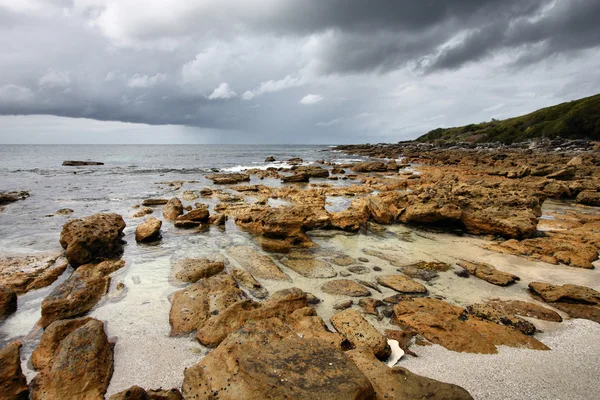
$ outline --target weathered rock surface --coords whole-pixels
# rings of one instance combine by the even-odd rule
[[[175,223],[175,227],[188,227],[199,226],[208,223],[210,214],[208,209],[204,208],[197,208],[192,210],[187,213],[176,218]]]
[[[164,204],[162,209],[163,217],[168,220],[176,220],[179,216],[183,214],[183,203],[176,197],[171,199],[165,204]]]
[[[150,217],[136,227],[136,242],[148,242],[157,240],[160,236],[160,230],[162,225],[162,221],[154,217]]]
[[[147,391],[138,386],[132,386],[130,388],[115,394],[110,397],[109,400],[183,400],[183,396],[179,390],[175,388],[167,390],[165,389],[156,389]]]
[[[103,399],[109,384],[113,369],[113,346],[108,340],[105,332],[103,323],[97,320],[92,320],[72,332],[61,341],[50,364],[40,371],[31,383],[31,400],[47,400],[76,398],[81,399]]]
[[[207,399],[217,397],[224,400],[285,399],[374,399],[373,389],[368,380],[348,358],[345,354],[319,339],[301,338],[277,319],[272,319],[249,323],[236,333],[232,334],[198,364],[185,370],[183,388],[183,394],[186,399]]]
[[[170,201],[167,199],[145,199],[144,201],[143,199],[142,206],[152,207],[151,206],[165,205]]]
[[[301,275],[310,278],[331,278],[337,276],[337,273],[331,265],[325,261],[314,258],[305,258],[303,257],[295,258],[291,255],[280,260],[284,265]]]
[[[0,398],[3,399],[27,400],[29,397],[29,390],[26,378],[23,373],[21,368],[20,349],[23,345],[19,342],[12,342],[0,351]]]
[[[75,268],[87,263],[98,262],[114,256],[122,251],[122,242],[121,238],[122,232],[126,225],[122,217],[117,214],[104,214],[100,213],[81,219],[76,219],[68,221],[63,227],[60,237],[60,244],[66,251],[66,256],[70,264]]]
[[[401,275],[386,275],[384,276],[379,276],[376,278],[378,283],[383,286],[390,288],[400,293],[426,293],[427,291],[426,287],[419,283],[405,276]]]
[[[0,192],[0,205],[3,205],[15,202],[20,200],[24,200],[29,197],[29,192],[25,191],[21,191],[17,192],[13,192]]]
[[[332,280],[325,283],[321,286],[321,290],[326,293],[333,295],[356,297],[361,297],[370,296],[371,292],[363,286],[351,280],[345,279],[340,279],[336,280]]]
[[[42,302],[42,317],[39,323],[44,328],[57,320],[76,317],[81,315],[93,308],[107,291],[109,287],[110,279],[109,275],[113,272],[121,268],[125,265],[125,261],[106,261],[98,264],[86,264],[79,267],[70,277],[55,288]]]
[[[600,323],[600,292],[587,287],[577,285],[567,284],[561,286],[538,282],[533,282],[529,284],[530,291],[535,295],[539,296],[542,300],[550,304],[554,307],[565,312],[573,318],[582,318],[591,320]]]
[[[384,335],[371,325],[357,310],[351,309],[347,309],[333,315],[330,320],[335,329],[351,343],[356,347],[365,347],[371,351],[378,359],[385,360],[390,356],[391,350]]]
[[[206,178],[212,180],[214,184],[234,184],[246,181],[250,181],[249,175],[236,173],[229,174],[225,173],[220,173],[218,174],[213,174],[206,176]]]
[[[39,255],[17,256],[12,257],[10,256],[0,258],[0,285],[7,286],[19,295],[26,293],[31,290],[38,289],[49,285],[55,281],[65,270],[67,266],[66,262],[58,261],[61,254],[55,253],[50,254],[44,253]]]
[[[504,345],[512,347],[524,347],[539,350],[548,350],[544,344],[531,337],[526,335],[515,329],[467,315],[466,310],[443,301],[431,298],[405,298],[397,303],[394,307],[394,313],[393,322],[401,327],[411,329],[421,334],[428,340],[454,351],[462,352],[496,354],[496,345]]]
[[[352,165],[352,169],[356,172],[385,172],[388,170],[386,164],[382,162],[376,161],[374,162],[362,162],[356,163]]]
[[[243,246],[235,246],[229,249],[229,255],[234,259],[245,269],[258,279],[277,280],[291,280],[284,272],[283,273],[271,258],[249,247]]]
[[[500,286],[507,286],[521,279],[518,276],[500,271],[488,264],[472,262],[463,260],[463,261],[458,262],[458,265],[465,269],[471,274],[492,284]]]
[[[233,268],[230,275],[234,278],[238,285],[248,290],[251,295],[259,299],[265,299],[268,295],[268,291],[253,277],[251,273],[243,269],[239,268]]]
[[[210,260],[205,258],[201,259],[185,258],[175,262],[174,269],[174,275],[177,280],[184,282],[189,282],[194,283],[201,279],[208,278],[214,275],[216,275],[224,271],[225,265],[223,262]]]
[[[516,300],[500,300],[494,299],[487,302],[487,304],[500,311],[513,315],[535,318],[537,319],[554,322],[562,322],[562,317],[556,312],[550,309],[528,302]]]
[[[377,308],[383,306],[384,304],[381,300],[372,298],[361,298],[358,303],[362,310],[365,314],[369,314],[377,316],[379,316],[379,312],[378,312]]]
[[[244,294],[238,287],[234,279],[230,275],[222,274],[205,279],[201,279],[196,283],[182,290],[175,292],[172,299],[172,304],[169,316],[169,320],[172,328],[171,335],[178,335],[191,332],[203,326],[212,315],[218,315],[224,311],[230,306],[244,299]]]
[[[265,319],[275,317],[284,319],[298,309],[307,307],[308,303],[307,294],[298,288],[291,288],[282,290],[274,293],[268,300],[261,304],[253,302],[250,300],[243,300],[233,304],[223,311],[207,320],[205,324],[198,330],[196,337],[201,344],[210,347],[215,347],[231,333],[239,329],[248,321]]]
[[[152,208],[148,207],[142,207],[142,208],[135,212],[132,216],[132,218],[140,218],[153,213],[154,211]]]
[[[380,400],[388,399],[407,400],[425,399],[442,400],[472,400],[471,395],[464,389],[456,385],[445,383],[414,374],[405,368],[398,367],[390,368],[375,358],[372,353],[363,349],[355,349],[346,353],[362,373],[365,374],[373,386],[376,395],[375,399]]]
[[[592,206],[600,206],[600,192],[596,191],[586,190],[579,193],[576,199],[576,203]]]
[[[17,310],[17,295],[14,290],[9,287],[4,285],[0,285],[0,322],[13,313]]]
[[[527,335],[533,335],[536,331],[535,325],[530,322],[525,320],[522,318],[515,316],[486,304],[474,304],[467,307],[466,309],[468,313],[479,318],[503,325],[512,327]]]
[[[310,181],[310,176],[308,173],[300,172],[288,176],[284,176],[281,178],[282,182],[287,183],[305,183]]]

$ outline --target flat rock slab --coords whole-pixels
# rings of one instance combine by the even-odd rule
[[[401,275],[387,275],[385,276],[379,276],[376,278],[378,283],[383,286],[387,287],[396,291],[400,293],[427,293],[427,288],[421,284],[405,276]]]
[[[518,276],[497,270],[496,268],[488,264],[472,262],[463,260],[463,261],[458,262],[458,265],[465,269],[471,274],[492,284],[500,286],[507,286],[521,279]]]
[[[60,253],[43,253],[38,255],[30,255],[6,256],[0,257],[0,284],[10,288],[19,295],[26,293],[31,290],[42,288],[51,284],[66,270],[67,266],[66,261],[60,261]]]
[[[487,304],[498,310],[506,312],[510,314],[534,318],[547,321],[556,322],[562,322],[562,317],[555,311],[533,303],[516,300],[495,300],[489,300]]]
[[[535,325],[524,319],[486,304],[474,304],[467,307],[466,309],[469,314],[477,317],[486,320],[499,324],[512,327],[527,335],[533,335],[536,331]]]
[[[281,270],[271,258],[249,247],[243,246],[235,246],[229,249],[229,255],[237,261],[240,265],[242,267],[250,272],[254,276],[259,279],[276,280],[282,280],[291,281],[288,275],[281,271]]]
[[[365,349],[355,349],[346,353],[363,374],[365,374],[372,384],[375,391],[377,400],[391,399],[402,400],[424,399],[433,400],[473,400],[472,396],[464,389],[456,385],[445,383],[415,374],[404,368],[398,367],[390,368],[375,358],[371,352],[365,351]]]
[[[363,286],[351,280],[345,279],[341,279],[337,280],[332,280],[325,283],[321,286],[321,290],[327,294],[336,295],[355,297],[363,297],[370,296],[371,292]]]
[[[532,294],[539,296],[542,300],[550,304],[554,307],[566,313],[573,318],[582,318],[591,320],[600,323],[600,292],[590,288],[577,285],[567,284],[561,286],[538,282],[533,282],[529,284],[529,288]]]
[[[347,309],[333,315],[330,320],[336,330],[356,347],[365,347],[371,350],[378,359],[385,360],[391,355],[391,349],[388,344],[386,337],[369,323],[357,310],[351,309]]]
[[[337,276],[337,273],[331,265],[325,261],[314,258],[310,259],[306,258],[295,258],[285,257],[281,262],[287,267],[301,275],[310,278],[315,278],[319,279],[331,278]]]
[[[184,282],[189,282],[194,283],[201,279],[205,279],[218,274],[224,271],[225,265],[223,262],[210,260],[205,258],[199,259],[189,258],[185,258],[176,261],[174,267],[174,275],[177,280]]]

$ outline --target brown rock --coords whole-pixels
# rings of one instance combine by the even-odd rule
[[[147,207],[154,206],[163,205],[167,204],[169,200],[167,199],[147,199],[142,202],[142,206],[149,206]]]
[[[66,251],[66,256],[70,264],[75,268],[87,263],[98,262],[114,256],[122,251],[122,242],[121,238],[122,232],[126,225],[122,217],[117,214],[97,214],[81,219],[76,219],[68,221],[63,227],[60,237],[60,243]]]
[[[249,175],[236,173],[229,174],[225,173],[219,174],[214,174],[206,176],[206,178],[212,180],[214,184],[234,184],[246,181],[250,181]]]
[[[259,299],[263,299],[267,297],[268,293],[267,289],[262,286],[249,272],[243,269],[239,268],[234,268],[231,272],[231,276],[235,279],[239,286],[243,287],[249,291],[251,295]]]
[[[349,256],[340,256],[330,259],[331,262],[336,265],[341,266],[349,266],[355,263],[356,261],[355,259]]]
[[[286,274],[282,272],[272,259],[266,255],[258,252],[250,247],[242,246],[235,246],[229,249],[229,255],[237,261],[240,265],[254,276],[260,279],[275,280],[291,280]]]
[[[556,312],[550,309],[528,302],[516,300],[490,300],[487,304],[496,309],[510,314],[534,318],[547,321],[556,322],[562,322],[562,317]]]
[[[375,358],[372,353],[363,349],[356,349],[346,353],[362,373],[366,375],[375,390],[377,400],[391,399],[404,400],[426,399],[449,400],[473,400],[472,396],[464,389],[456,385],[445,383],[414,374],[405,368],[398,367],[390,368]]]
[[[13,257],[9,256],[0,258],[0,284],[10,288],[18,295],[24,294],[31,290],[38,289],[49,285],[55,281],[64,271],[67,267],[66,263],[58,262],[60,254],[56,253],[47,254],[47,252],[39,255],[17,256]]]
[[[143,207],[132,215],[132,218],[140,218],[153,213],[154,211],[152,208],[148,207]]]
[[[361,299],[360,299],[358,304],[362,309],[364,313],[379,316],[379,312],[377,311],[377,307],[383,306],[384,304],[381,300],[370,298],[363,298]]]
[[[198,259],[186,258],[177,261],[175,264],[175,278],[180,281],[194,283],[201,279],[208,278],[214,275],[216,275],[224,271],[225,266],[223,262],[208,260],[210,259]]]
[[[600,323],[600,292],[583,286],[568,284],[560,286],[537,282],[531,282],[529,286],[530,291],[554,307],[566,313],[573,318],[582,318],[591,320]]]
[[[576,203],[592,206],[600,206],[600,192],[596,191],[586,190],[579,193],[576,199]]]
[[[0,285],[0,322],[6,318],[17,310],[17,295],[9,286]]]
[[[489,305],[483,304],[474,304],[467,307],[466,309],[468,313],[477,317],[483,319],[499,324],[512,327],[527,335],[533,335],[536,331],[535,325],[530,322],[518,317],[497,309]]]
[[[163,222],[153,217],[150,217],[136,227],[136,241],[141,242],[147,242],[157,240],[160,236],[160,229]]]
[[[103,323],[97,320],[91,320],[71,333],[61,341],[55,353],[52,363],[39,373],[32,382],[31,389],[31,396],[32,400],[80,398],[81,399],[103,399],[109,384],[113,369],[113,353],[112,344],[108,342]]]
[[[373,399],[374,395],[371,385],[367,379],[345,355],[321,340],[301,338],[275,318],[256,322],[251,322],[238,332],[229,336],[218,348],[210,353],[197,365],[186,369],[184,375],[183,392],[184,398],[206,399],[216,397],[224,400],[285,399],[309,400],[318,399]]]
[[[413,352],[409,349],[412,339],[415,335],[415,332],[395,330],[386,329],[384,332],[387,338],[398,341],[400,348],[407,354],[414,357],[418,357],[418,355]]]
[[[401,275],[385,275],[383,276],[379,276],[376,278],[378,283],[383,286],[390,288],[400,293],[426,293],[427,291],[426,287],[419,283],[405,276]]]
[[[465,269],[471,274],[492,284],[500,286],[507,286],[516,282],[516,281],[521,279],[514,275],[497,270],[496,268],[488,264],[472,262],[463,260],[463,261],[458,262],[458,265]]]
[[[177,198],[172,198],[164,205],[162,209],[163,217],[167,220],[176,220],[179,216],[183,214],[183,205],[181,201]]]
[[[370,296],[371,292],[363,286],[351,280],[345,279],[341,279],[337,280],[332,280],[325,283],[321,286],[321,290],[327,294],[344,296],[357,297],[361,297]]]
[[[208,223],[209,217],[209,213],[208,209],[204,208],[197,209],[190,211],[184,215],[178,216],[175,223],[184,223],[191,224],[200,225],[204,223]]]
[[[132,386],[132,387],[116,394],[112,395],[108,400],[183,400],[183,397],[178,389],[174,388],[169,390],[163,389],[149,390],[147,391],[142,388],[138,386]]]
[[[385,163],[377,161],[375,162],[361,162],[354,164],[351,168],[356,172],[386,172],[388,169]]]
[[[0,351],[0,398],[3,399],[27,400],[29,397],[29,391],[26,378],[23,373],[21,368],[20,349],[23,345],[19,342],[12,342]]]
[[[344,310],[350,308],[353,304],[354,303],[352,299],[348,299],[344,300],[340,300],[333,304],[332,308],[335,310]]]
[[[384,335],[372,326],[357,310],[350,309],[339,312],[333,315],[330,320],[335,329],[351,343],[356,347],[365,347],[374,353],[377,358],[384,360],[390,356],[391,350]]]
[[[243,292],[239,289],[231,276],[223,274],[203,279],[185,289],[175,292],[172,299],[172,304],[169,316],[169,320],[172,328],[171,335],[178,335],[191,332],[203,326],[210,317],[214,314],[218,315],[224,311],[230,306],[238,302],[244,298]]]
[[[302,183],[309,182],[310,178],[310,175],[306,173],[302,172],[300,173],[295,173],[289,176],[283,176],[281,180],[286,183],[294,183],[292,182]]]
[[[125,265],[125,261],[107,261],[97,264],[88,264],[80,266],[70,277],[55,288],[42,302],[42,317],[39,323],[44,328],[57,320],[76,317],[82,315],[96,305],[101,298],[108,290],[110,281],[109,274],[121,268]]]
[[[337,272],[333,269],[329,263],[315,258],[295,258],[291,255],[281,260],[284,265],[301,275],[310,278],[329,278],[337,276]]]

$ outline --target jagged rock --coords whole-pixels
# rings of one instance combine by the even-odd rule
[[[573,179],[577,170],[575,166],[570,166],[568,167],[560,170],[546,176],[550,179],[563,180],[565,181]]]
[[[344,354],[321,340],[310,338],[301,338],[277,319],[273,319],[251,322],[237,332],[232,334],[198,364],[185,370],[184,375],[183,394],[186,399],[207,399],[216,396],[224,400],[261,400],[266,398],[307,400],[320,399],[371,399],[375,396],[372,387],[368,380]]]
[[[297,166],[299,167],[294,167],[292,168],[295,174],[301,173],[306,174],[310,177],[317,178],[325,178],[329,177],[329,171],[319,166]]]
[[[500,271],[488,264],[472,262],[464,260],[457,263],[471,274],[492,284],[500,286],[506,286],[514,283],[520,279],[518,276]]]
[[[265,299],[268,295],[268,291],[253,277],[251,273],[243,269],[239,268],[234,268],[231,272],[231,276],[235,279],[239,286],[243,287],[249,291],[251,295],[259,299]]]
[[[240,265],[254,276],[260,279],[275,280],[291,280],[285,273],[283,273],[271,258],[263,254],[258,252],[250,247],[242,246],[235,246],[230,248],[228,254],[240,264]]]
[[[29,396],[29,390],[26,378],[23,373],[21,368],[20,349],[23,345],[19,342],[12,342],[0,351],[0,399],[28,400]]]
[[[547,194],[549,197],[558,199],[563,198],[567,198],[571,197],[571,191],[567,185],[563,183],[555,181],[552,181],[543,187],[543,192]]]
[[[550,309],[528,302],[516,300],[500,300],[494,299],[487,302],[487,304],[495,309],[512,315],[516,315],[534,318],[547,321],[558,322],[562,322],[562,317],[556,312]]]
[[[438,344],[450,350],[461,352],[492,354],[497,353],[496,346],[503,345],[514,347],[524,347],[539,350],[548,350],[544,344],[531,337],[526,335],[515,329],[467,315],[466,310],[462,308],[437,299],[429,298],[403,298],[394,307],[394,315],[392,322],[403,328],[409,328],[419,333],[433,343]]]
[[[160,236],[160,230],[163,222],[153,217],[150,217],[136,227],[136,242],[145,242],[157,240]]]
[[[321,286],[321,290],[327,294],[344,296],[357,297],[361,297],[370,296],[371,292],[363,286],[351,280],[345,279],[341,279],[337,280],[332,280],[325,283]]]
[[[298,288],[291,288],[278,291],[262,304],[255,303],[250,300],[243,300],[233,304],[223,311],[207,320],[205,324],[199,328],[196,337],[200,343],[208,347],[215,347],[231,333],[242,327],[247,321],[265,319],[275,317],[280,318],[284,318],[298,309],[306,307],[308,304],[307,294]]]
[[[409,349],[412,339],[415,335],[415,332],[394,330],[386,329],[384,333],[387,338],[398,341],[399,346],[405,353],[405,354],[409,355],[413,357],[418,357],[418,355],[413,352]],[[392,309],[389,317],[393,317],[393,308],[387,306]]]
[[[176,197],[171,199],[164,205],[162,209],[163,217],[168,220],[176,220],[179,216],[183,214],[183,203]]]
[[[174,268],[175,271],[174,275],[177,280],[181,281],[194,283],[201,279],[207,278],[220,273],[224,270],[225,266],[223,262],[206,259],[198,259],[186,258],[176,261]]]
[[[44,253],[39,255],[17,256],[13,257],[9,256],[0,258],[0,284],[10,288],[18,295],[24,294],[31,290],[33,290],[48,286],[56,280],[67,268],[67,264],[59,261],[60,253]]]
[[[466,309],[468,313],[477,317],[499,324],[512,327],[527,335],[533,335],[536,331],[535,325],[521,318],[499,310],[489,305],[483,304],[474,304],[467,307]]]
[[[104,214],[100,213],[81,219],[76,219],[68,221],[63,227],[60,237],[60,244],[66,251],[66,257],[71,265],[75,268],[84,264],[101,261],[114,256],[122,251],[122,232],[126,225],[122,217],[117,214]]]
[[[410,266],[399,268],[398,267],[397,271],[402,273],[407,276],[414,279],[419,279],[427,282],[433,280],[439,276],[438,272],[434,270],[424,269],[414,267]]]
[[[42,317],[39,323],[44,328],[57,320],[76,317],[82,315],[96,305],[103,295],[108,291],[110,280],[109,274],[121,268],[125,265],[125,261],[106,261],[98,264],[86,264],[79,267],[70,277],[55,288],[42,302]]]
[[[7,286],[0,285],[0,322],[13,313],[17,310],[17,295],[14,290]]]
[[[383,286],[390,288],[400,293],[426,293],[427,291],[426,287],[419,283],[405,276],[401,275],[386,275],[384,276],[379,276],[376,278],[378,283]]]
[[[59,215],[63,216],[72,214],[75,211],[69,208],[63,208],[58,210],[55,213],[55,215]]]
[[[567,284],[561,286],[538,282],[533,282],[529,284],[530,291],[535,295],[539,296],[542,300],[550,304],[554,307],[566,313],[573,318],[582,318],[591,320],[600,323],[600,292],[587,287],[577,285]]]
[[[371,325],[357,310],[352,309],[348,309],[343,311],[338,312],[332,316],[330,320],[335,329],[351,343],[356,347],[365,347],[371,351],[378,359],[385,360],[390,356],[391,350],[384,335]]]
[[[209,216],[209,222],[211,225],[218,226],[224,226],[227,220],[227,216],[223,214],[214,214]]]
[[[97,320],[92,320],[72,332],[61,341],[50,364],[45,367],[33,380],[31,386],[31,400],[48,400],[73,398],[88,399],[103,399],[109,384],[113,369],[113,346],[108,340],[105,332],[103,323]]]
[[[183,200],[188,201],[193,201],[199,198],[200,196],[199,192],[195,190],[187,190],[183,192],[182,195]]]
[[[223,312],[230,306],[244,299],[244,293],[238,288],[234,279],[230,275],[222,274],[205,279],[201,279],[196,283],[182,290],[175,292],[172,299],[172,304],[169,316],[169,321],[171,325],[171,335],[178,335],[191,332],[203,326],[209,319],[213,315],[217,315]]]
[[[214,174],[206,176],[206,178],[212,180],[214,184],[235,184],[241,182],[250,181],[249,175],[237,173],[233,173],[229,174],[225,173],[219,174]]]

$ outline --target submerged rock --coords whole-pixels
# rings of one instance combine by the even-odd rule
[[[164,205],[168,203],[170,201],[167,199],[146,199],[142,201],[142,206],[149,206],[147,207],[153,206]]]
[[[384,335],[371,325],[357,310],[351,309],[347,309],[333,315],[330,320],[335,329],[351,343],[356,347],[364,347],[370,350],[375,356],[381,360],[385,360],[391,355],[391,350]]]
[[[251,273],[243,269],[239,268],[234,268],[231,272],[231,276],[235,279],[239,286],[243,287],[249,291],[251,295],[259,299],[265,299],[268,295],[268,291],[253,277]]]
[[[291,255],[280,260],[284,265],[301,275],[310,278],[331,278],[337,276],[337,273],[329,263],[315,258],[305,258],[303,257],[295,258]]]
[[[463,260],[463,261],[458,262],[458,265],[465,269],[471,274],[492,284],[500,286],[507,286],[521,279],[518,276],[497,270],[496,268],[488,264],[472,262]]]
[[[279,268],[271,258],[264,254],[258,252],[250,247],[244,246],[235,246],[230,248],[228,254],[240,264],[240,265],[254,276],[260,279],[275,280],[285,280],[290,281],[291,279],[283,272]]]
[[[176,261],[174,268],[174,275],[177,280],[184,282],[189,282],[194,283],[201,279],[208,278],[214,275],[216,275],[224,271],[225,265],[222,261],[214,261],[205,258],[201,259],[186,258]]]
[[[0,192],[0,205],[3,205],[15,202],[20,200],[24,200],[29,197],[29,192],[25,191],[22,191],[18,192]]]
[[[122,232],[126,225],[122,217],[117,214],[104,214],[100,213],[81,219],[76,219],[68,221],[63,227],[60,237],[60,244],[66,251],[66,257],[70,264],[75,268],[87,263],[98,262],[114,256],[122,251]]]
[[[0,399],[28,400],[29,396],[29,390],[26,378],[23,373],[21,368],[20,349],[23,345],[19,342],[13,342],[0,350]]]
[[[355,297],[361,297],[370,296],[371,292],[363,286],[351,280],[345,279],[340,279],[336,280],[332,280],[325,283],[321,286],[321,290],[327,294],[336,295]]]

